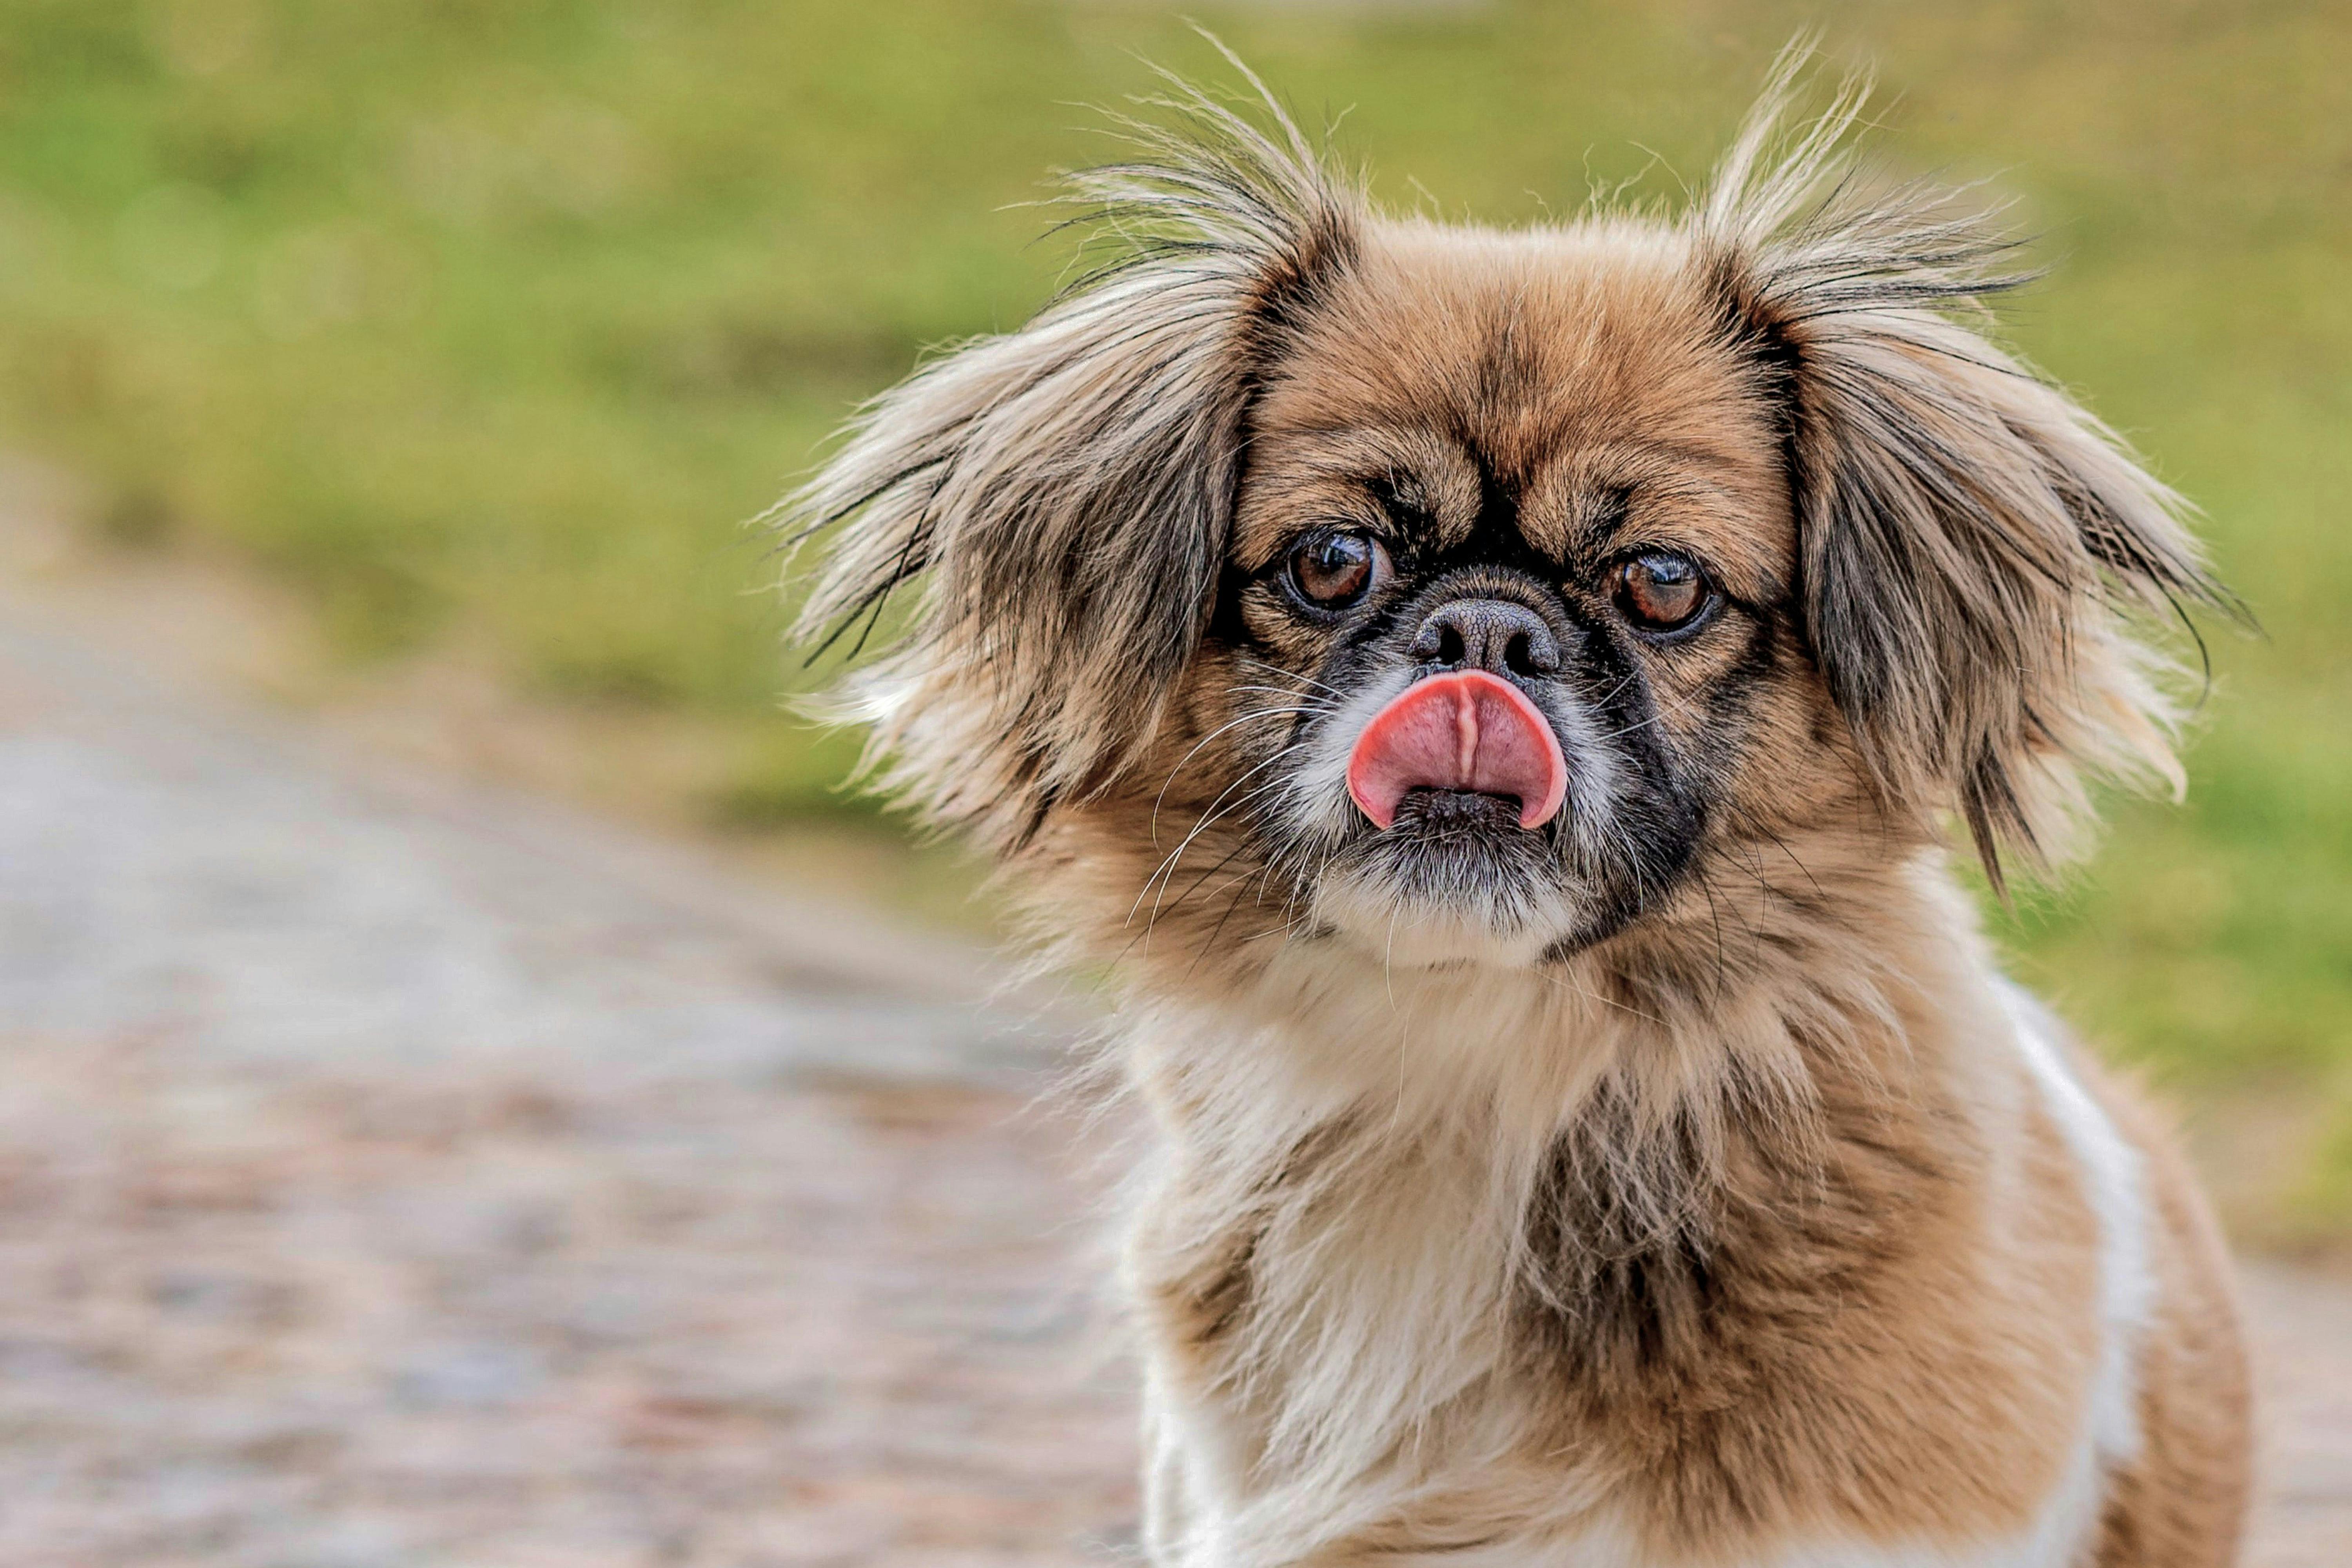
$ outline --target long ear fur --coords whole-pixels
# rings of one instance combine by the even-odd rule
[[[2065,828],[2080,816],[2085,774],[2154,775],[2180,787],[2159,658],[2133,637],[2129,611],[2229,604],[2180,521],[2182,502],[2141,468],[2107,427],[1958,318],[2021,279],[1993,269],[2015,247],[1943,192],[1914,184],[1874,198],[1860,195],[1845,140],[1867,97],[1867,82],[1850,78],[1818,121],[1785,132],[1789,99],[1807,50],[1789,50],[1692,221],[1695,242],[1726,297],[1731,329],[1784,386],[1809,640],[1885,795],[1918,810],[1957,809],[1996,886],[2003,848],[2038,864],[2063,847]]]
[[[1072,176],[1068,199],[1112,253],[1021,331],[956,347],[867,405],[817,477],[779,508],[783,524],[801,537],[840,525],[845,534],[805,610],[800,635],[866,635],[898,586],[923,577],[910,633],[861,682],[845,713],[875,723],[873,755],[896,758],[885,779],[940,818],[974,826],[1001,845],[1021,841],[1056,800],[1098,789],[1120,774],[1150,734],[1213,609],[1243,457],[1243,420],[1259,371],[1288,321],[1353,254],[1361,200],[1334,177],[1269,97],[1262,128],[1180,81],[1171,127],[1120,121],[1144,158]]]

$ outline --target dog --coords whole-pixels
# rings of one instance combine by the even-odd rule
[[[1046,961],[1114,976],[1118,1062],[1155,1134],[1126,1204],[1120,1280],[1145,1363],[1144,1554],[1169,1568],[1402,1564],[1751,1568],[2188,1568],[2232,1561],[2247,1484],[2247,1393],[2224,1247],[2168,1133],[1997,968],[1953,864],[1963,844],[1996,887],[2076,853],[2093,782],[2180,783],[2163,615],[2230,605],[2168,492],[2084,407],[1993,344],[1983,301],[2014,280],[1999,226],[1950,192],[1864,178],[1853,148],[1866,81],[1814,89],[1797,50],[1686,210],[1618,209],[1511,231],[1388,215],[1264,90],[1244,108],[1181,82],[1123,127],[1135,158],[1072,177],[1108,253],[1021,330],[952,347],[868,405],[782,513],[796,536],[835,539],[805,609],[809,636],[894,627],[833,709],[871,729],[878,785],[987,847]]]

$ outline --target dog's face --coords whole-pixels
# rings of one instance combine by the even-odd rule
[[[1722,338],[1718,312],[1648,237],[1620,232],[1478,242],[1417,226],[1389,231],[1325,297],[1270,369],[1249,417],[1249,452],[1219,601],[1192,685],[1225,733],[1176,769],[1171,795],[1234,805],[1264,857],[1315,921],[1393,959],[1555,956],[1613,933],[1709,869],[1716,823],[1757,820],[1759,795],[1783,788],[1828,700],[1795,636],[1796,536],[1773,378]],[[1465,671],[1508,686],[1480,702],[1456,694]]]
[[[869,681],[860,715],[877,721],[901,789],[1058,879],[1067,923],[1109,934],[1176,917],[1193,953],[1305,933],[1402,962],[1557,962],[1645,926],[1723,924],[1720,894],[1822,897],[1818,874],[1893,861],[1957,812],[1982,851],[2038,848],[2090,767],[2168,763],[2160,702],[2116,612],[2124,601],[2213,594],[2165,495],[2079,408],[1937,310],[1981,292],[1984,242],[1922,204],[1806,210],[1827,154],[1815,137],[1795,168],[1762,165],[1769,117],[1751,127],[1711,197],[1680,221],[1606,216],[1514,236],[1383,218],[1332,181],[1306,149],[1201,104],[1193,140],[1166,142],[1166,163],[1097,175],[1089,194],[1164,235],[1024,329],[940,359],[880,402],[795,509],[813,528],[855,520],[812,616],[857,625],[900,583],[929,574],[910,632]]]

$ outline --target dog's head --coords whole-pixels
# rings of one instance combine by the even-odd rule
[[[1988,867],[2047,855],[2093,771],[2172,770],[2163,703],[2126,612],[2216,595],[2168,496],[2084,411],[1964,325],[2004,247],[1928,191],[1853,198],[1836,146],[1857,108],[1852,93],[1811,129],[1778,131],[1783,78],[1693,210],[1675,217],[1616,215],[1509,233],[1381,216],[1273,113],[1270,132],[1196,97],[1144,162],[1080,177],[1128,248],[1020,331],[957,348],[877,401],[791,514],[845,532],[810,614],[838,629],[868,624],[898,584],[922,583],[900,638],[857,690],[898,789],[1059,879],[1066,921],[1103,931],[1176,919],[1192,953],[1300,932],[1413,962],[1541,963],[1651,927],[1699,923],[1727,887],[1822,899],[1823,877],[1896,863],[1957,813]]]

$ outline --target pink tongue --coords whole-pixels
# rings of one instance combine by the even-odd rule
[[[1348,769],[1349,793],[1369,818],[1384,830],[1391,826],[1404,794],[1418,786],[1517,797],[1521,827],[1534,828],[1551,819],[1562,805],[1566,785],[1565,762],[1553,731],[1527,697],[1509,682],[1489,673],[1473,670],[1423,679],[1408,688],[1370,720],[1353,748]]]

